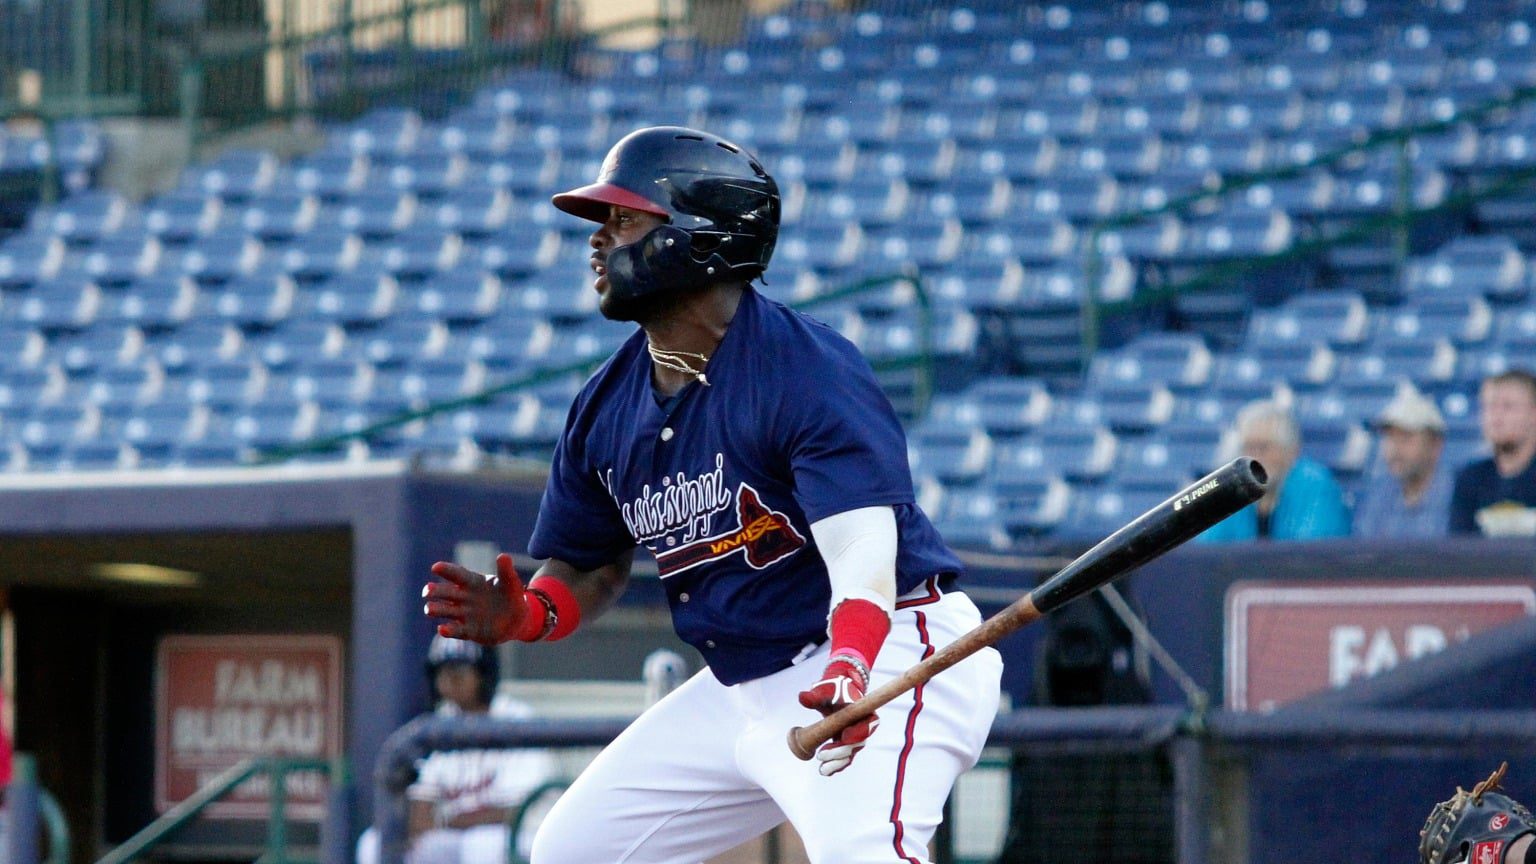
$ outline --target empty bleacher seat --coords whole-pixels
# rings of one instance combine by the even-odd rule
[[[215,195],[196,189],[171,191],[156,197],[146,204],[143,213],[143,224],[146,230],[169,243],[184,243],[194,238],[211,233],[219,223],[224,213],[224,202]]]
[[[65,245],[58,237],[48,234],[23,233],[10,236],[0,243],[0,288],[25,287],[37,282],[52,279],[59,275],[66,256]]]

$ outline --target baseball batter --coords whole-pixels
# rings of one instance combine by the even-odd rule
[[[914,501],[903,429],[857,348],[830,328],[761,295],[750,284],[768,265],[777,238],[780,206],[777,185],[758,160],[732,142],[682,127],[653,127],[631,133],[611,148],[595,183],[554,197],[555,207],[598,224],[591,238],[594,286],[604,316],[641,325],[578,394],[557,447],[529,551],[544,563],[525,588],[506,554],[489,577],[440,561],[423,593],[442,634],[481,642],[559,640],[604,611],[625,588],[636,545],[654,554],[679,636],[701,652],[709,667],[649,709],[590,765],[545,819],[533,846],[534,864],[695,864],[789,820],[815,862],[923,862],[952,784],[976,762],[996,711],[1001,670],[998,652],[985,648],[823,745],[815,769],[797,760],[785,745],[785,732],[853,701],[980,623],[978,609],[956,586],[963,568]]]

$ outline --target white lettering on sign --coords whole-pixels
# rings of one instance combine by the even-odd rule
[[[1337,626],[1330,629],[1329,642],[1329,683],[1335,687],[1341,687],[1358,678],[1373,676],[1396,666],[1403,657],[1410,660],[1442,650],[1448,646],[1449,639],[1441,628],[1431,625],[1412,625],[1405,628],[1401,637],[1401,648],[1388,628],[1377,628],[1368,634],[1366,628],[1357,626]],[[1465,635],[1458,633],[1463,640]]]
[[[321,670],[311,665],[286,664],[277,660],[266,660],[258,665],[232,660],[223,660],[218,663],[215,670],[215,702],[220,705],[239,703],[267,705],[319,704],[322,698]]]
[[[217,754],[226,753],[278,754],[312,756],[323,755],[325,740],[325,719],[323,711],[311,709],[280,711],[263,708],[206,709],[182,706],[174,712],[172,727],[172,747],[180,756],[195,753]]]

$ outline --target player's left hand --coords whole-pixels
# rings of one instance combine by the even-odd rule
[[[425,615],[443,620],[437,631],[445,637],[464,639],[490,646],[513,639],[523,626],[529,612],[524,586],[516,571],[511,555],[503,553],[497,557],[497,575],[489,577],[450,562],[436,562],[430,571],[442,580],[427,583],[423,591]]]
[[[827,716],[863,697],[868,687],[868,673],[863,664],[851,657],[833,656],[817,683],[798,695],[802,706],[818,711]],[[878,726],[878,714],[872,714],[846,728],[819,748],[816,755],[819,762],[818,772],[824,776],[830,776],[847,768],[855,756]]]

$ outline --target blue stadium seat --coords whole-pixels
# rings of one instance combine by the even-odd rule
[[[1257,312],[1250,318],[1246,342],[1253,349],[1268,344],[1323,340],[1336,347],[1349,347],[1361,345],[1369,334],[1370,315],[1368,305],[1358,292],[1332,291],[1296,295],[1276,309]]]
[[[270,375],[264,367],[247,359],[197,361],[166,381],[167,401],[185,401],[220,410],[244,406],[260,399],[269,392]]]
[[[20,421],[18,439],[30,449],[36,450],[43,447],[63,447],[94,438],[101,424],[101,416],[99,410],[88,404],[56,403],[36,406]]]
[[[1016,184],[1025,185],[1048,178],[1061,164],[1063,147],[1055,137],[1041,134],[1001,138],[995,142],[983,142],[979,145],[960,148],[957,153],[954,173],[955,177],[1002,177]]]
[[[1403,306],[1378,315],[1383,332],[1408,337],[1415,336],[1444,338],[1461,347],[1477,345],[1485,342],[1493,332],[1494,314],[1491,307],[1481,295],[1463,296],[1422,295],[1409,298]]]
[[[457,233],[468,238],[490,237],[506,227],[514,212],[512,195],[504,188],[482,186],[477,184],[448,194],[432,209],[431,221],[441,229]]]
[[[1465,235],[1452,240],[1428,257],[1411,259],[1404,275],[1404,287],[1411,296],[1450,294],[1482,296],[1495,303],[1510,303],[1522,300],[1529,294],[1529,265],[1515,241],[1507,236],[1494,234],[1481,236]]]
[[[301,191],[281,190],[253,196],[231,209],[226,217],[233,226],[237,226],[263,241],[282,240],[305,234],[315,227],[320,210],[319,198]]]
[[[254,404],[230,416],[229,429],[234,439],[246,447],[259,452],[294,445],[314,434],[319,413],[315,404],[296,401],[270,401]]]
[[[415,149],[424,127],[421,116],[411,109],[384,108],[372,111],[334,133],[330,145],[330,149],[342,149],[361,154],[373,156],[387,156],[408,153]]]
[[[993,448],[991,438],[978,427],[960,427],[945,425],[924,425],[914,430],[909,443],[909,458],[914,474],[932,477],[947,485],[965,485],[980,479],[991,465]]]
[[[1223,175],[1254,173],[1265,169],[1271,162],[1269,139],[1260,133],[1241,130],[1211,130],[1192,138],[1182,149],[1177,158],[1187,167],[1202,170],[1211,170]]]
[[[967,412],[974,412],[974,417],[964,417],[966,421],[978,424],[995,439],[1006,439],[1022,435],[1039,427],[1050,416],[1052,397],[1046,385],[1038,379],[1028,378],[988,377],[974,383],[964,391],[963,398]]]
[[[1370,463],[1374,440],[1361,421],[1317,418],[1299,420],[1302,453],[1323,463],[1341,479],[1346,482],[1362,473]]]
[[[393,315],[401,302],[399,282],[387,274],[358,272],[336,276],[315,286],[306,296],[304,312],[323,321],[335,322],[348,330],[379,323]]]
[[[101,285],[121,285],[156,272],[162,252],[162,246],[154,236],[132,231],[124,231],[95,242],[87,249],[76,252],[76,260],[87,277]]]
[[[103,366],[88,375],[80,377],[78,394],[82,400],[96,406],[105,417],[118,418],[131,414],[141,406],[157,399],[164,386],[164,375],[156,363],[134,363]]]
[[[369,188],[327,208],[320,216],[321,224],[338,227],[370,239],[393,236],[410,226],[417,218],[418,205],[416,197],[410,193],[385,189]]]
[[[462,154],[435,149],[426,149],[392,158],[375,168],[368,183],[411,193],[423,200],[437,200],[461,188],[470,176],[468,159]]]
[[[1098,540],[1108,536],[1152,508],[1162,503],[1169,496],[1169,492],[1109,484],[1099,488],[1081,488],[1076,491],[1072,509],[1057,532],[1058,536],[1068,536],[1090,540]]]
[[[224,202],[216,195],[193,189],[171,191],[156,197],[147,203],[143,211],[143,224],[146,230],[168,243],[177,244],[212,233],[224,214]]]
[[[130,218],[132,209],[128,201],[117,193],[105,190],[90,190],[73,195],[52,206],[38,209],[29,221],[32,231],[50,233],[72,245],[92,243],[121,229]]]
[[[279,174],[279,162],[272,153],[265,151],[236,149],[227,151],[208,163],[189,168],[184,173],[182,189],[190,189],[221,198],[225,203],[244,200],[272,189]]]
[[[1012,540],[1001,520],[1002,503],[994,491],[983,489],[957,489],[946,492],[944,510],[935,518],[936,526],[947,541],[957,546],[999,551],[1010,548]]]
[[[252,236],[241,233],[213,235],[196,239],[185,247],[167,250],[162,255],[157,273],[164,275],[187,275],[203,284],[215,284],[254,274],[261,265],[264,255],[264,246]]]
[[[370,174],[371,161],[365,154],[334,150],[323,150],[318,152],[299,157],[290,167],[291,184],[300,192],[312,195],[327,203],[344,199],[366,188]]]
[[[269,250],[277,269],[298,281],[307,283],[323,280],[355,270],[361,262],[364,244],[359,236],[343,229],[324,226],[304,234]]]
[[[238,354],[244,344],[242,332],[238,328],[217,319],[194,319],[172,331],[150,335],[145,350],[168,371],[180,370],[191,363],[230,359]]]
[[[530,231],[502,232],[494,236],[467,242],[464,254],[464,263],[489,271],[505,279],[514,280],[529,277],[553,265],[562,248],[560,232],[546,230],[541,232]]]
[[[295,282],[287,276],[275,274],[235,278],[216,289],[204,292],[202,296],[202,315],[233,324],[243,329],[266,328],[285,320],[294,312],[297,294]]]
[[[495,275],[481,270],[460,269],[434,275],[410,293],[409,306],[415,313],[453,323],[475,322],[484,320],[496,313],[502,294],[502,283]]]
[[[401,364],[412,360],[439,356],[447,344],[448,334],[446,326],[440,321],[411,317],[394,317],[377,326],[349,334],[346,353],[382,367]]]
[[[374,382],[373,392],[386,398],[397,396],[416,408],[478,394],[487,387],[487,369],[478,360],[455,357],[440,357],[411,363],[399,369],[380,372]]]
[[[1118,440],[1112,431],[1104,425],[1059,422],[1046,425],[1023,441],[1001,445],[1000,461],[1028,462],[1035,461],[1052,466],[1066,479],[1075,483],[1096,481],[1106,476],[1113,466]],[[1039,453],[1029,453],[1033,447]]]
[[[313,403],[327,409],[339,408],[360,403],[371,394],[376,372],[372,365],[355,359],[340,357],[299,362],[286,372],[282,381],[277,384],[287,399],[302,403]]]
[[[251,353],[270,369],[280,370],[302,361],[333,358],[342,353],[347,343],[346,331],[337,323],[294,317],[273,328],[253,335],[250,346]]]
[[[84,329],[94,324],[102,304],[102,292],[94,282],[77,279],[57,279],[35,284],[15,305],[9,315],[12,319],[47,331]]]
[[[72,376],[91,372],[99,368],[134,363],[139,357],[144,345],[143,332],[134,326],[118,327],[97,326],[79,332],[59,335],[50,346],[50,355]]]
[[[30,286],[35,283],[52,279],[59,275],[66,256],[65,245],[58,237],[51,235],[24,233],[10,236],[0,243],[0,288],[10,288]]]
[[[1134,382],[1110,382],[1093,388],[1085,394],[1086,398],[1096,400],[1100,406],[1099,419],[1118,435],[1143,433],[1160,427],[1172,417],[1175,401],[1172,391],[1159,381],[1138,381]]]
[[[202,405],[184,401],[156,403],[140,406],[133,414],[118,425],[117,430],[122,439],[136,448],[142,457],[156,462],[167,461],[175,448],[185,442],[194,442],[201,438],[209,422],[209,409]]]
[[[65,395],[67,387],[67,378],[56,362],[9,369],[0,380],[0,407],[6,415],[15,416],[29,412],[33,406],[52,403]]]
[[[421,280],[433,274],[453,269],[459,262],[464,252],[463,239],[458,234],[438,228],[428,226],[411,228],[387,239],[370,243],[364,254],[365,263],[379,268],[404,281]]]

